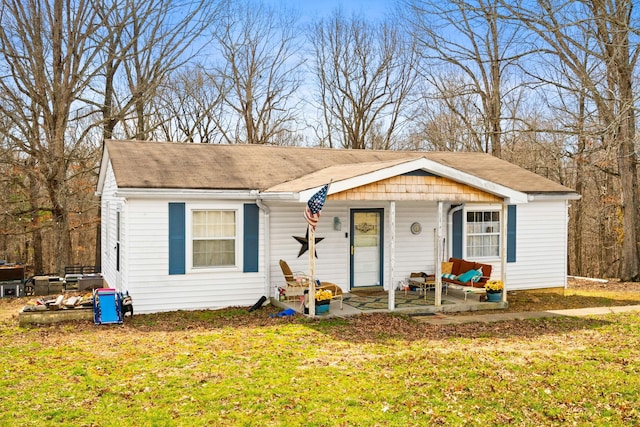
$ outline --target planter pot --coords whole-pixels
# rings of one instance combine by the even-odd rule
[[[328,312],[330,307],[330,300],[324,300],[320,301],[316,300],[315,303],[315,310],[316,314],[320,314]]]
[[[315,303],[315,314],[321,314],[329,312],[330,306],[330,300],[324,300],[320,301],[316,300]],[[309,314],[309,309],[307,305],[305,305],[303,310],[304,314]]]
[[[487,301],[490,302],[501,302],[502,300],[502,292],[490,292],[488,291],[486,295],[487,295]]]

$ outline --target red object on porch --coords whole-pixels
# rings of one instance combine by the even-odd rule
[[[484,288],[485,283],[489,280],[492,270],[492,266],[489,264],[478,263],[473,261],[469,261],[462,259],[454,258],[450,258],[448,262],[453,262],[451,274],[458,276],[470,270],[477,270],[482,268],[482,275],[477,282],[470,280],[466,282],[462,282],[456,279],[442,277],[442,281],[463,286],[469,286],[479,288]]]

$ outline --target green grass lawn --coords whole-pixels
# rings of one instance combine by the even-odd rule
[[[48,327],[18,328],[16,318],[0,320],[0,355],[2,374],[0,381],[0,425],[145,426],[401,426],[424,425],[591,425],[624,426],[640,424],[640,316],[636,313],[587,318],[554,318],[539,320],[441,326],[419,323],[408,317],[384,314],[366,315],[344,320],[313,320],[301,318],[270,318],[273,307],[247,313],[246,309],[140,315],[120,326],[78,322]]]

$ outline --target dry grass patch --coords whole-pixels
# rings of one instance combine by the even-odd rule
[[[509,302],[509,308],[500,312],[520,312],[584,308],[608,306],[640,305],[640,283],[624,283],[617,281],[602,282],[584,279],[578,279],[570,278],[567,289],[555,288],[509,292],[507,298]],[[486,312],[458,313],[458,315],[484,313]]]
[[[416,322],[412,317],[390,314],[374,314],[345,319],[270,318],[277,310],[271,306],[248,314],[247,308],[138,315],[121,325],[94,326],[91,322],[73,322],[44,327],[19,328],[15,317],[20,300],[0,300],[0,358],[5,362],[0,380],[0,425],[39,426],[43,425],[228,426],[296,426],[519,425],[523,426],[558,425],[640,425],[640,317],[635,313],[582,318],[567,317],[488,323],[439,326]],[[538,307],[570,296],[549,294],[550,300],[529,301]],[[621,301],[637,301],[636,293],[619,298],[604,297]],[[593,302],[594,295],[576,295],[586,303]]]

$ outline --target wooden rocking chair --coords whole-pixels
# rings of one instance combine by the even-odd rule
[[[286,261],[281,259],[279,262],[286,284],[285,294],[288,300],[296,300],[303,296],[304,290],[308,288],[309,284],[309,278],[303,273],[294,274]]]
[[[287,299],[294,300],[300,297],[309,286],[310,277],[304,273],[300,273],[294,274],[286,261],[281,259],[279,263],[287,285],[286,294]],[[338,285],[328,282],[318,282],[316,290],[323,289],[332,291],[332,299],[336,299],[340,301],[340,309],[343,309],[343,291]],[[301,277],[301,280],[296,279]]]

